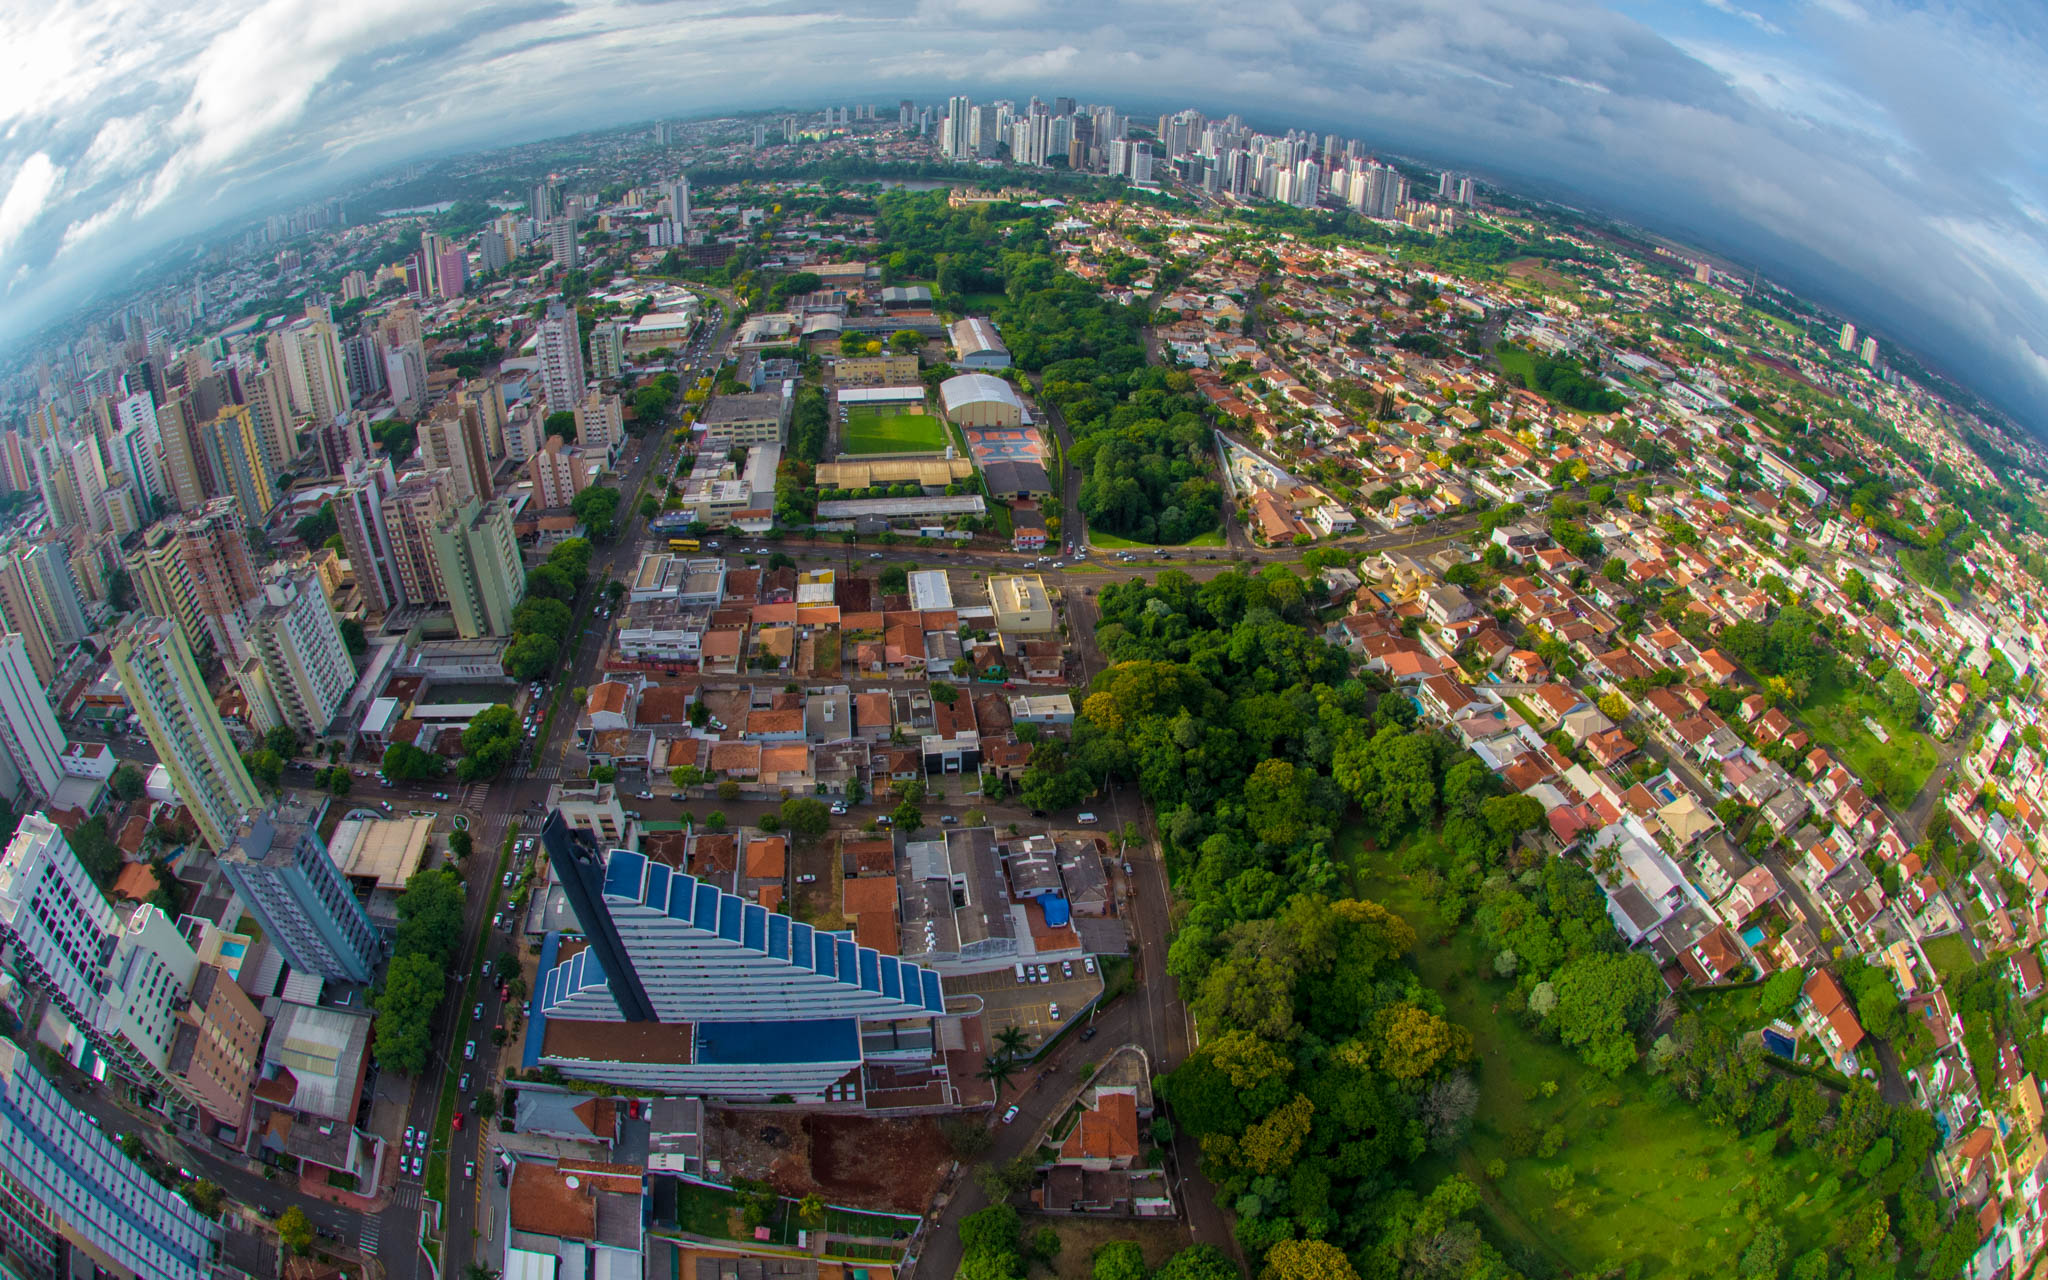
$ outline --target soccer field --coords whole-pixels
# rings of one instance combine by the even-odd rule
[[[936,416],[901,413],[883,413],[870,410],[854,410],[840,429],[844,451],[851,454],[916,452],[921,451],[939,452],[945,448],[946,442],[943,420]]]

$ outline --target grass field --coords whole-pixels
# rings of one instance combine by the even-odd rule
[[[1221,547],[1225,545],[1223,532],[1215,530],[1199,535],[1182,544],[1155,544],[1125,538],[1091,529],[1088,533],[1088,542],[1091,548],[1110,550],[1152,549],[1157,546]]]
[[[1835,1220],[1855,1210],[1863,1192],[1840,1192],[1811,1150],[1775,1154],[1775,1132],[1748,1139],[1705,1123],[1691,1106],[1636,1069],[1614,1082],[1588,1071],[1571,1052],[1532,1034],[1502,1004],[1511,984],[1493,977],[1489,959],[1469,924],[1445,939],[1434,909],[1388,855],[1365,852],[1357,833],[1348,833],[1342,851],[1355,869],[1355,892],[1396,910],[1413,924],[1421,941],[1411,957],[1425,983],[1444,998],[1446,1016],[1474,1034],[1481,1101],[1470,1141],[1454,1156],[1428,1158],[1415,1170],[1418,1187],[1460,1170],[1479,1185],[1495,1239],[1508,1249],[1539,1255],[1555,1273],[1607,1274],[1637,1259],[1644,1279],[1734,1275],[1751,1230],[1740,1212],[1745,1182],[1773,1171],[1783,1179],[1786,1197],[1777,1216],[1795,1255],[1826,1242]],[[1565,1145],[1554,1158],[1512,1157],[1510,1143],[1559,1128]],[[1505,1175],[1490,1179],[1486,1169],[1496,1159],[1505,1163]]]
[[[884,412],[872,409],[856,408],[851,410],[840,430],[844,451],[851,454],[942,451],[947,443],[945,424],[939,417],[922,413]]]
[[[1813,684],[1809,698],[1800,713],[1818,742],[1842,758],[1850,769],[1896,805],[1910,805],[1937,766],[1936,748],[1929,736],[1903,726],[1882,699],[1864,691],[1844,687],[1831,672]],[[1863,722],[1866,716],[1883,726],[1891,741],[1880,743]]]
[[[1976,962],[1972,957],[1967,943],[1960,934],[1952,933],[1922,941],[1922,948],[1944,981],[1951,979],[1975,967]]]

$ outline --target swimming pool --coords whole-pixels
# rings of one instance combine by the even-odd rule
[[[240,941],[224,941],[221,947],[221,954],[226,957],[233,958],[241,958],[246,954],[247,944]]]
[[[1765,940],[1764,931],[1758,926],[1753,925],[1743,931],[1741,935],[1743,941],[1753,948],[1761,946]]]

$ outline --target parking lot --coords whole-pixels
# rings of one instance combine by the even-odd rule
[[[1018,984],[1011,968],[988,973],[946,978],[948,995],[974,994],[983,1000],[982,1024],[990,1038],[1009,1025],[1025,1030],[1034,1048],[1067,1023],[1104,990],[1100,974],[1087,973],[1082,960],[1073,961],[1074,978],[1064,978],[1060,963],[1047,962],[1052,982]],[[1057,1003],[1061,1017],[1053,1019],[1049,1010]]]

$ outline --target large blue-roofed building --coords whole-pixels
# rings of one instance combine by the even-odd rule
[[[567,1075],[637,1087],[737,1096],[786,1094],[835,1101],[860,1099],[862,1065],[878,1061],[895,1069],[939,1058],[933,1020],[946,1016],[942,980],[934,971],[857,944],[850,934],[817,930],[629,849],[603,851],[552,816],[541,837],[585,935],[582,946],[559,945],[559,960],[543,974],[534,1003],[535,1020],[546,1023],[528,1042],[528,1066],[552,1065]]]

